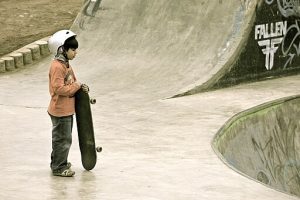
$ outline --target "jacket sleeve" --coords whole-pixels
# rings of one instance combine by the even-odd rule
[[[64,82],[65,76],[65,74],[62,68],[63,67],[54,67],[54,69],[50,72],[51,80],[51,85],[53,89],[54,93],[55,93],[61,96],[67,96],[71,97],[79,90],[81,86],[76,82],[70,83],[72,84],[65,85],[65,80]]]

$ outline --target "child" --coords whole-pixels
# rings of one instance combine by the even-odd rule
[[[68,162],[68,156],[72,141],[73,116],[75,112],[75,101],[74,94],[82,87],[87,93],[88,89],[87,86],[78,82],[72,68],[68,61],[74,59],[77,53],[78,43],[76,39],[76,34],[69,30],[62,30],[57,32],[49,38],[49,50],[56,56],[52,62],[49,72],[49,90],[51,98],[48,110],[52,123],[52,145],[51,162],[50,166],[53,174],[55,176],[71,177],[75,175],[75,172],[71,170],[71,163]]]

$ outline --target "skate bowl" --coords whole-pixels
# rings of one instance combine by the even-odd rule
[[[76,135],[70,160],[76,173],[75,179],[64,180],[49,175],[49,159],[51,152],[51,139],[49,135],[51,123],[46,112],[49,100],[48,85],[48,71],[52,56],[46,57],[17,73],[11,72],[1,75],[0,86],[3,94],[0,98],[1,156],[2,165],[0,186],[3,190],[0,195],[0,199],[23,199],[40,200],[42,196],[46,199],[108,199],[112,200],[127,199],[137,200],[148,199],[180,200],[184,199],[233,200],[247,200],[260,199],[269,200],[296,199],[288,195],[275,191],[240,175],[222,163],[211,147],[211,140],[223,124],[233,115],[249,108],[268,101],[300,93],[300,80],[298,76],[250,84],[178,98],[166,98],[187,92],[214,79],[231,66],[239,55],[253,27],[256,1],[192,0],[107,0],[99,1],[89,0],[78,16],[72,28],[78,35],[79,46],[77,58],[71,62],[79,81],[88,84],[92,95],[100,103],[93,105],[93,113],[95,136],[96,140],[105,150],[98,159],[99,165],[90,173],[85,171],[81,166],[79,145],[76,145]],[[298,141],[292,133],[298,130],[296,122],[298,97],[277,101],[271,105],[258,108],[260,116],[250,112],[243,118],[234,118],[231,124],[236,133],[227,129],[222,129],[215,139],[217,154],[234,169],[253,179],[291,194],[296,193],[297,156],[295,148],[291,150],[287,142]],[[257,134],[254,141],[250,136],[251,130],[242,135],[239,127],[243,125],[257,128],[256,134],[270,129],[278,135],[286,133],[286,137],[274,137],[277,146],[271,148],[270,159],[260,153],[259,148],[266,149],[266,139]],[[251,155],[246,147],[247,143],[250,149],[253,140],[255,148]],[[260,119],[255,126],[244,119]],[[248,159],[249,165],[244,164],[245,153],[249,153]],[[24,144],[21,153],[18,149],[18,144]],[[285,27],[285,23],[278,23],[278,27]],[[269,113],[277,116],[269,120]],[[259,48],[259,53],[264,57],[263,51]],[[252,44],[258,45],[258,41]]]
[[[141,0],[119,1],[105,0],[98,4],[99,8],[89,9],[85,8],[77,17],[72,28],[78,35],[80,43],[80,55],[95,58],[90,61],[89,70],[92,76],[99,74],[104,74],[108,77],[117,77],[114,84],[119,88],[126,88],[130,83],[129,90],[133,90],[137,87],[141,88],[146,87],[150,90],[154,87],[155,91],[150,91],[164,98],[180,95],[209,80],[230,60],[235,57],[236,50],[243,41],[243,37],[247,32],[255,11],[256,0],[248,1],[247,5],[238,0],[227,2],[221,0],[215,1],[183,1],[165,0],[159,1]],[[88,10],[95,10],[89,13]]]
[[[213,148],[220,158],[231,168],[245,176],[277,190],[294,195],[300,196],[299,184],[300,162],[300,125],[299,121],[300,113],[300,96],[292,96],[260,105],[240,113],[231,118],[219,131],[214,138],[212,142]]]

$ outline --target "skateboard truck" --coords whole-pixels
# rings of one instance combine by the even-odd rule
[[[102,152],[102,147],[98,146],[97,145],[96,150],[98,153]]]
[[[91,105],[92,104],[96,104],[96,99],[92,98],[90,100]]]

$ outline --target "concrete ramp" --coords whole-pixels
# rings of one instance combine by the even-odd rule
[[[211,1],[205,0],[198,1],[190,0],[183,1],[177,0],[131,0],[125,1],[103,0],[98,11],[91,17],[84,12],[78,16],[73,28],[79,35],[80,47],[80,56],[89,59],[88,65],[84,59],[77,61],[79,66],[86,65],[83,70],[87,71],[88,79],[94,79],[99,76],[106,77],[103,83],[104,89],[108,79],[115,84],[108,90],[117,90],[122,89],[144,91],[148,93],[155,93],[162,97],[168,97],[180,94],[206,82],[231,58],[241,41],[241,37],[248,25],[256,3],[245,3],[238,0],[230,1],[215,0]]]
[[[299,153],[300,145],[299,141],[300,133],[300,126],[299,122],[300,112],[299,106],[300,102],[300,96],[293,96],[266,103],[243,112],[235,116],[226,123],[215,137],[213,141],[213,147],[224,162],[237,171],[247,176],[268,186],[287,193],[300,196],[299,179],[299,172],[300,162]]]

